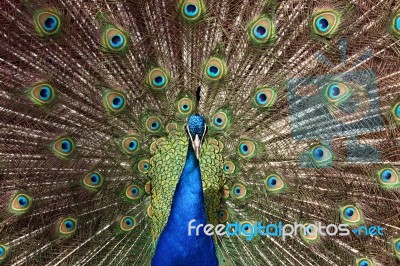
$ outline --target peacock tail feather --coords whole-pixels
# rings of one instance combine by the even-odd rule
[[[333,265],[400,265],[400,4],[393,0],[362,1],[250,0],[88,0],[2,0],[0,7],[0,265]],[[187,237],[187,220],[193,219],[216,226],[237,224],[243,231],[222,235]],[[252,234],[258,224],[268,225],[303,224],[290,236]],[[349,235],[323,234],[315,227],[319,225],[347,225]],[[370,234],[357,234],[364,227]]]

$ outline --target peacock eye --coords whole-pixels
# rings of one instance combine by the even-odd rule
[[[48,101],[52,94],[52,92],[49,86],[44,85],[40,88],[39,95],[39,96],[42,101]]]
[[[218,77],[220,73],[220,69],[219,67],[215,65],[212,65],[208,67],[207,72],[208,75],[213,78]]]
[[[151,133],[157,133],[161,128],[161,122],[160,118],[159,118],[155,116],[150,116],[152,117],[147,118],[146,123],[146,129]]]
[[[239,144],[238,151],[239,154],[242,158],[249,159],[253,157],[255,153],[256,145],[253,141],[247,140],[241,140]]]
[[[122,93],[118,91],[105,90],[104,94],[103,95],[103,101],[107,111],[112,114],[118,113],[124,110],[126,105],[126,96]]]
[[[139,143],[138,139],[134,136],[128,136],[124,138],[123,138],[120,145],[122,152],[126,154],[131,155],[135,154],[139,149]]]
[[[103,31],[103,38],[102,36],[104,50],[107,52],[122,53],[126,51],[127,45],[127,35],[121,30],[110,24],[108,24]]]
[[[375,264],[369,259],[364,258],[362,259],[358,259],[357,262],[357,266],[372,266]]]
[[[72,142],[70,140],[66,139],[67,140],[62,140],[61,144],[61,148],[62,152],[67,153],[69,153],[71,151],[72,147]]]
[[[216,130],[222,130],[226,128],[229,124],[230,121],[228,115],[225,111],[219,111],[212,116],[212,128]]]
[[[27,213],[31,207],[32,201],[31,197],[29,195],[22,193],[21,193],[14,195],[11,199],[9,211],[14,214],[17,215],[21,215]]]
[[[192,99],[185,97],[183,98],[181,98],[177,103],[179,113],[183,115],[188,115],[192,113],[194,108],[194,105]]]
[[[34,17],[34,21],[36,30],[40,37],[52,36],[55,35],[59,33],[61,29],[61,16],[54,12],[49,11],[39,10],[35,12]]]
[[[396,30],[399,31],[400,31],[400,15],[399,13],[395,19]]]
[[[66,137],[60,137],[53,142],[52,146],[51,146],[54,153],[61,158],[66,158],[72,154],[75,149],[75,143],[72,138]]]
[[[316,145],[311,149],[312,157],[313,160],[316,166],[322,166],[327,165],[331,163],[333,159],[333,155],[331,151],[326,147],[322,145]]]
[[[258,89],[257,89],[255,95],[254,93],[254,97],[253,101],[255,106],[258,107],[268,107],[272,106],[275,102],[277,98],[277,92],[276,90],[272,88],[263,87]]]
[[[246,187],[242,184],[234,184],[231,191],[233,197],[239,199],[240,199],[246,196],[247,192],[247,191]]]
[[[183,18],[188,22],[195,22],[199,20],[204,10],[204,5],[203,0],[183,0],[185,1],[181,1],[180,6],[181,13]]]
[[[130,231],[135,228],[137,223],[135,218],[131,216],[125,216],[123,217],[122,217],[119,224],[120,224],[120,228],[121,230],[127,232],[125,231]]]
[[[353,205],[348,205],[343,207],[342,207],[340,211],[341,217],[341,221],[350,225],[357,225],[362,223],[362,215],[360,209]]]
[[[46,83],[42,83],[42,84],[35,85],[32,89],[29,90],[29,96],[30,98],[36,105],[41,106],[45,106],[50,104],[55,98],[55,91],[51,85]]]
[[[391,189],[400,187],[399,173],[398,172],[395,168],[391,167],[385,167],[380,169],[377,173],[378,179],[378,181],[381,187],[385,189]]]
[[[243,144],[240,145],[240,151],[243,153],[241,154],[247,155],[249,151],[248,145],[243,143]]]
[[[326,37],[330,37],[334,35],[336,32],[340,23],[340,13],[334,10],[328,10],[326,11],[320,11],[316,13],[313,17],[312,28],[315,34]]]
[[[391,112],[397,124],[400,124],[400,102],[396,102],[398,103],[394,104],[392,108],[391,107]]]
[[[225,62],[221,59],[216,57],[212,57],[206,62],[205,67],[205,76],[208,80],[212,81],[216,81],[221,79],[226,75],[227,69]]]
[[[395,244],[396,252],[399,253],[400,253],[400,240],[398,240]]]
[[[17,200],[20,207],[25,208],[28,204],[28,199],[24,196],[19,196]]]
[[[100,173],[92,171],[87,173],[86,173],[84,177],[83,178],[83,186],[87,189],[93,191],[97,191],[103,184],[104,180],[103,176]]]
[[[189,4],[185,5],[185,15],[189,17],[195,17],[199,12],[199,7],[198,9],[197,5],[193,4]]]
[[[325,94],[329,102],[338,104],[349,98],[350,95],[351,97],[351,91],[350,86],[344,83],[339,82],[335,82],[328,85]]]
[[[143,194],[143,190],[136,184],[130,184],[125,190],[125,194],[128,199],[132,200],[136,200],[140,199]]]
[[[139,160],[138,166],[138,170],[143,173],[148,173],[148,172],[150,169],[150,165],[149,160],[145,159],[140,161]]]
[[[46,31],[50,32],[54,31],[57,27],[59,23],[57,18],[54,16],[48,16],[44,21],[43,26]]]
[[[262,16],[257,18],[251,22],[248,28],[251,41],[256,45],[260,45],[268,43],[273,41],[275,37],[275,26],[273,22],[268,16],[264,15]]]
[[[169,74],[165,69],[158,67],[150,70],[147,75],[146,82],[147,86],[157,91],[160,91],[165,89],[169,83]]]
[[[272,174],[268,176],[267,176],[265,180],[264,181],[267,191],[272,192],[281,192],[285,186],[285,184],[281,176],[277,174]]]
[[[235,162],[230,161],[226,161],[224,165],[224,166],[223,170],[225,174],[233,174],[235,172],[236,168],[235,164],[233,163]]]
[[[165,83],[166,80],[164,76],[157,76],[152,80],[152,84],[157,87],[162,87]]]
[[[228,219],[229,218],[229,214],[227,210],[225,209],[220,209],[218,212],[218,221],[221,223],[225,223]]]
[[[395,34],[396,37],[400,37],[400,12],[398,11],[393,17],[392,21],[391,19],[390,27],[391,31]]]
[[[64,222],[64,225],[67,231],[72,231],[74,229],[75,225],[75,224],[72,220],[68,220]]]
[[[111,36],[109,40],[110,45],[114,48],[119,48],[124,44],[124,40],[125,40],[124,36],[120,34],[116,34],[112,36]]]
[[[74,235],[77,229],[77,220],[73,218],[64,218],[60,220],[59,225],[58,233],[60,237],[68,238]]]
[[[269,32],[267,28],[266,27],[262,25],[257,25],[259,26],[255,26],[253,32],[255,36],[257,39],[261,39],[265,38],[268,34]]]
[[[4,244],[0,244],[0,264],[1,264],[7,259],[9,252],[9,246]]]
[[[306,242],[310,244],[313,243],[319,239],[318,231],[315,225],[314,224],[306,223],[305,222],[304,227],[306,227],[300,230],[301,236],[302,239]]]

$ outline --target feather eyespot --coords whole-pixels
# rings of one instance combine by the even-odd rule
[[[12,197],[9,205],[9,211],[14,214],[17,215],[21,215],[26,213],[29,212],[30,208],[32,204],[32,198],[28,195],[24,193],[17,193]]]
[[[318,144],[320,145],[315,145],[315,146],[311,148],[310,153],[311,151],[311,157],[313,162],[316,167],[325,167],[331,165],[333,160],[333,155],[331,151],[326,146],[322,145]]]
[[[8,258],[9,252],[9,246],[4,244],[0,243],[0,264],[4,262]]]
[[[399,236],[395,236],[397,237],[393,238],[390,240],[391,248],[398,260],[400,260],[400,238]]]
[[[347,205],[345,206],[340,208],[340,212],[341,220],[342,222],[351,225],[358,225],[362,223],[363,223],[363,219],[361,211],[359,208],[353,205]]]
[[[266,15],[262,15],[251,22],[248,28],[248,32],[251,40],[255,45],[261,45],[266,44],[272,42],[275,38],[275,25],[273,21],[267,16]]]
[[[393,105],[393,107],[391,109],[391,113],[395,121],[399,126],[400,124],[400,101]]]
[[[121,29],[114,26],[110,24],[107,24],[104,29],[103,31],[102,38],[102,42],[103,48],[105,52],[114,53],[122,53],[126,52],[128,45],[128,41],[127,34]]]
[[[186,4],[184,8],[185,14],[186,16],[190,17],[194,17],[199,13],[199,9],[197,5],[193,4]]]
[[[239,142],[238,149],[238,153],[241,157],[245,159],[249,159],[253,157],[255,155],[256,147],[256,143],[250,140],[242,140]]]
[[[265,178],[264,183],[268,192],[272,192],[275,193],[280,192],[284,189],[285,185],[285,184],[281,176],[277,174],[270,174]]]
[[[399,188],[400,186],[399,174],[397,170],[395,168],[391,167],[383,167],[377,172],[378,180],[379,183],[382,188],[386,189],[390,189]]]
[[[76,145],[73,139],[69,137],[65,136],[57,138],[53,143],[52,142],[51,148],[56,155],[61,158],[64,159],[68,158],[71,154],[72,155],[76,147]]]
[[[333,36],[337,31],[340,23],[340,13],[334,10],[324,10],[320,11],[317,11],[314,15],[312,21],[312,29],[314,33],[320,36],[326,37],[329,38]]]
[[[121,218],[119,225],[121,230],[125,232],[130,231],[136,227],[137,223],[135,217],[129,216],[125,216]]]
[[[181,0],[179,4],[179,8],[182,16],[185,21],[189,23],[192,23],[198,21],[201,17],[204,12],[205,8],[203,0]]]
[[[390,24],[390,29],[394,35],[398,38],[400,37],[400,11],[398,11],[392,18]]]
[[[231,174],[235,173],[236,167],[235,163],[231,161],[225,161],[223,169],[225,175],[226,174]]]
[[[52,36],[59,34],[61,30],[61,16],[55,12],[51,11],[39,10],[34,13],[34,21],[36,30],[39,35],[39,36],[43,37]]]
[[[227,71],[227,67],[225,61],[221,59],[216,57],[211,57],[206,63],[204,67],[204,72],[205,78],[209,80],[210,81],[217,81],[221,79],[226,75]]]
[[[123,138],[121,142],[120,143],[120,147],[123,153],[127,154],[128,155],[132,155],[136,153],[139,149],[139,141],[136,136],[128,136],[124,138]]]
[[[143,194],[143,190],[139,186],[135,184],[132,184],[127,187],[126,187],[125,191],[125,195],[128,199],[133,200],[137,200],[141,198]]]
[[[41,83],[34,86],[30,89],[28,94],[33,103],[39,106],[44,107],[52,103],[56,96],[55,90],[54,89],[50,84],[46,83]]]
[[[396,252],[400,254],[400,240],[398,240],[395,244],[395,246]]]
[[[267,108],[267,107],[271,107],[276,101],[277,97],[277,93],[276,89],[266,87],[262,87],[257,89],[253,97],[253,102],[256,107]]]
[[[164,69],[160,67],[155,67],[157,68],[153,68],[148,72],[146,80],[146,84],[148,87],[157,91],[161,91],[167,88],[168,85],[170,80],[170,74]]]
[[[251,229],[253,226],[253,224],[249,222],[245,221],[240,223],[242,224],[241,225],[242,231],[247,234],[252,233]]]
[[[400,32],[400,14],[398,14],[395,19],[395,26],[396,30]]]
[[[246,196],[247,192],[247,191],[246,187],[242,184],[238,184],[240,183],[233,185],[231,192],[232,196],[237,199],[240,199]]]
[[[218,220],[220,223],[224,223],[228,220],[229,216],[229,214],[227,210],[225,209],[220,209],[218,212]]]
[[[185,115],[185,116],[190,114],[193,113],[194,107],[194,105],[193,100],[187,97],[183,97],[185,98],[182,98],[177,102],[178,110],[181,115]]]
[[[112,114],[116,114],[121,112],[125,109],[126,105],[126,97],[124,93],[118,91],[110,90],[105,90],[103,93],[103,103],[108,113]]]
[[[356,260],[356,265],[359,266],[375,266],[375,265],[370,259],[366,258],[360,258]]]
[[[212,117],[212,128],[215,130],[223,130],[227,128],[229,126],[230,122],[230,118],[226,111],[224,110],[223,110],[216,112]]]
[[[120,33],[113,33],[115,34],[111,34],[111,36],[109,38],[109,43],[112,48],[117,49],[121,47],[124,43],[125,41],[125,37]]]
[[[306,242],[309,244],[311,244],[315,242],[319,239],[318,229],[315,224],[305,223],[303,228],[300,229],[301,238]]]
[[[351,96],[352,91],[350,86],[344,83],[340,82],[333,82],[327,86],[326,92],[325,94],[329,102],[338,105]]]
[[[100,189],[104,182],[104,177],[99,173],[95,171],[91,171],[86,174],[85,175],[82,180],[82,183],[85,188],[92,191],[96,191]]]
[[[145,174],[148,173],[151,167],[150,166],[149,160],[145,159],[144,160],[140,160],[138,164],[138,169],[140,172]]]
[[[151,116],[147,118],[145,122],[146,130],[151,133],[157,133],[161,130],[162,126],[162,124],[161,119],[155,116]]]
[[[59,220],[58,227],[58,234],[60,237],[67,238],[71,237],[75,234],[77,230],[77,226],[78,222],[77,219],[75,219],[71,217],[66,217],[68,218],[62,218]]]

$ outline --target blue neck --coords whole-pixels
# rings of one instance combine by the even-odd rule
[[[185,165],[175,191],[168,221],[158,240],[155,253],[152,262],[152,266],[164,265],[162,266],[175,265],[205,265],[209,266],[218,265],[218,260],[215,254],[215,249],[212,237],[205,235],[203,230],[200,230],[200,234],[196,237],[196,231],[194,228],[190,237],[188,234],[188,224],[193,218],[197,221],[192,223],[193,226],[200,224],[206,225],[207,221],[204,200],[199,162],[195,156],[192,146],[189,144],[186,161]]]

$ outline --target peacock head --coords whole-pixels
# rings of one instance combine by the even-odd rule
[[[192,146],[195,152],[196,158],[199,159],[200,152],[201,146],[205,136],[207,129],[206,121],[204,117],[205,116],[203,116],[199,114],[194,114],[188,117],[188,118],[186,127],[188,135],[189,135]]]

